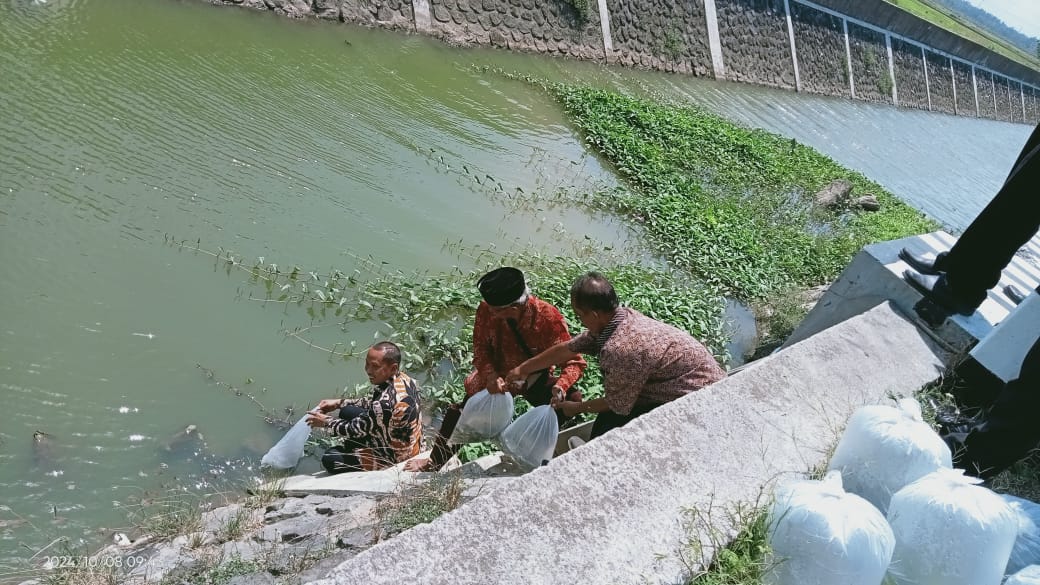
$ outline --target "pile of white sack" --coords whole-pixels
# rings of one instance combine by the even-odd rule
[[[827,475],[822,481],[798,481],[778,487],[770,514],[768,538],[773,554],[763,582],[770,585],[1002,585],[1040,585],[1040,504],[994,492],[977,484],[982,481],[952,469],[950,449],[922,418],[919,403],[906,398],[896,406],[866,406],[854,412],[830,462]]]

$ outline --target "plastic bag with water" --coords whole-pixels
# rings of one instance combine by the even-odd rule
[[[894,548],[894,536],[884,516],[872,505],[861,497],[844,491],[840,471],[830,471],[823,481],[798,481],[779,487],[771,509],[767,539],[772,550],[773,562],[762,580],[767,585],[880,585],[888,567]]]
[[[279,469],[287,469],[295,467],[304,453],[305,445],[310,435],[311,427],[306,424],[307,415],[306,414],[286,432],[286,434],[261,458],[261,465]]]
[[[977,485],[982,480],[964,476],[960,469],[940,469],[910,484],[892,496],[887,518],[897,541],[888,573],[894,585],[1000,585],[1018,532],[1016,518],[1006,501],[988,489]]]
[[[544,464],[552,458],[559,432],[558,419],[555,411],[550,405],[542,405],[531,409],[512,422],[500,435],[501,449],[523,467],[533,469]]]
[[[511,393],[491,394],[485,389],[475,394],[466,402],[451,438],[451,443],[460,444],[489,440],[499,435],[512,422],[514,411],[514,400]]]
[[[1015,573],[1030,565],[1040,565],[1040,504],[1028,500],[1005,494],[1000,495],[1011,508],[1016,517],[1017,523],[1017,536],[1005,572],[1009,574]]]
[[[922,419],[920,406],[914,399],[902,399],[897,407],[878,405],[861,407],[853,413],[829,463],[828,470],[841,470],[845,490],[863,497],[886,514],[892,494],[921,477],[942,468],[952,468],[952,459],[950,449],[934,430]]]

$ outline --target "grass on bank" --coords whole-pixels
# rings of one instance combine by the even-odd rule
[[[946,30],[984,47],[1011,60],[1036,70],[1040,70],[1040,58],[1020,49],[997,35],[975,25],[960,15],[942,6],[928,0],[884,0],[888,3]]]

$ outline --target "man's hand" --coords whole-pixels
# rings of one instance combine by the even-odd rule
[[[328,415],[312,412],[308,414],[306,421],[309,426],[313,428],[322,428],[327,426],[328,422],[331,418]]]
[[[563,412],[565,416],[572,417],[580,413],[582,402],[568,401],[562,401],[555,404],[555,407]]]
[[[341,408],[343,404],[343,399],[322,399],[318,404],[316,408],[319,412],[325,413]]]
[[[508,391],[508,386],[505,379],[501,377],[497,377],[487,389],[490,394],[500,394],[504,393]]]
[[[565,401],[565,394],[563,390],[558,386],[553,386],[551,390],[551,397],[550,406],[556,407],[560,403]]]
[[[405,463],[404,470],[411,472],[423,472],[434,471],[430,457],[424,457],[422,458],[414,458],[409,460]]]
[[[512,384],[518,382],[526,381],[526,376],[520,374],[519,366],[510,370],[507,374],[506,379],[507,383]]]

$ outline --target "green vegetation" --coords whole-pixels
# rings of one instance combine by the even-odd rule
[[[673,60],[677,60],[682,57],[686,50],[686,45],[683,39],[681,28],[673,27],[666,32],[663,43],[662,53]]]
[[[586,204],[622,214],[645,226],[653,249],[677,267],[691,271],[699,279],[740,300],[757,301],[793,287],[805,288],[831,281],[863,245],[936,229],[936,224],[892,196],[878,184],[806,146],[762,130],[745,128],[693,106],[664,104],[602,90],[564,85],[546,86],[564,106],[591,145],[604,155],[634,187],[631,191],[590,193],[583,197]],[[818,190],[839,177],[849,180],[857,193],[875,193],[883,209],[874,213],[832,213],[813,208],[812,197]]]
[[[1003,38],[975,25],[959,14],[930,0],[884,0],[888,3],[896,6],[935,25],[980,45],[996,53],[1036,70],[1040,70],[1040,54],[1034,55],[1022,50]]]
[[[260,261],[250,265],[229,251],[206,251],[200,244],[166,240],[184,250],[212,257],[219,266],[249,273],[249,282],[262,292],[247,294],[247,300],[289,311],[294,308],[306,314],[308,325],[284,330],[285,335],[329,355],[329,359],[352,359],[367,349],[356,342],[323,344],[315,340],[324,326],[333,324],[346,331],[363,321],[378,324],[377,336],[393,340],[404,348],[402,369],[423,379],[424,398],[429,406],[462,400],[462,379],[472,368],[472,325],[480,296],[474,284],[489,268],[507,263],[523,269],[535,294],[560,308],[576,334],[581,328],[569,305],[569,286],[581,274],[594,269],[604,271],[628,306],[694,334],[724,362],[726,337],[722,318],[723,300],[717,291],[693,280],[684,271],[623,261],[600,249],[576,250],[573,256],[554,256],[528,252],[504,258],[488,250],[462,249],[457,244],[448,248],[463,261],[479,266],[469,270],[458,268],[447,273],[407,272],[389,269],[383,263],[367,258],[352,258],[354,269],[349,273],[336,270],[324,275],[297,267],[283,271],[278,265]],[[587,398],[602,396],[602,377],[592,358],[589,368],[579,383]],[[474,446],[470,455],[474,457],[487,450]],[[526,402],[517,400],[519,414],[526,410]],[[269,411],[257,402],[262,413]],[[355,391],[367,391],[362,384]]]
[[[417,486],[409,488],[383,501],[378,513],[381,520],[380,524],[385,532],[385,536],[390,536],[417,525],[431,522],[438,517],[458,507],[462,502],[462,495],[465,485],[460,474],[448,472],[438,475]]]
[[[590,16],[592,8],[591,4],[592,0],[562,0],[567,4],[574,8],[578,17],[578,24],[584,26],[590,21]]]
[[[885,96],[892,96],[893,82],[890,74],[886,69],[879,78],[878,76],[876,85],[879,92]]]
[[[709,542],[703,542],[695,536],[680,555],[680,559],[686,566],[691,576],[686,585],[756,585],[761,583],[762,576],[769,567],[769,547],[767,540],[769,517],[765,505],[739,507],[720,523],[712,519],[711,515],[695,510],[688,511],[689,527],[702,537],[706,535]],[[719,532],[718,525],[743,527],[732,541]]]

